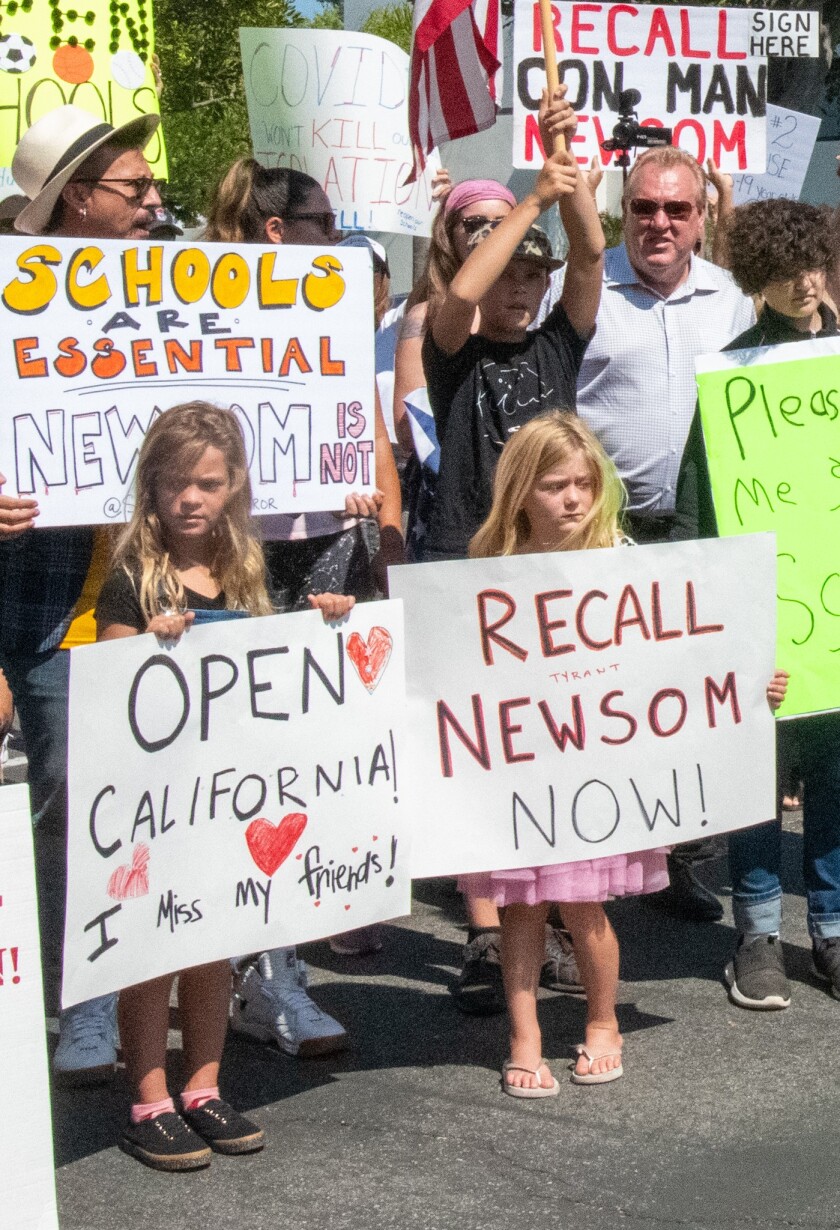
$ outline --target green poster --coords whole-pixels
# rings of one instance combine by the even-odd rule
[[[829,339],[702,357],[697,362],[699,401],[719,531],[723,536],[770,530],[777,536],[777,665],[792,675],[781,717],[840,708],[840,340]]]
[[[0,167],[9,167],[18,141],[29,126],[47,112],[65,103],[72,103],[118,127],[140,114],[160,112],[151,64],[154,44],[151,0],[41,0],[19,0],[0,5]],[[147,157],[154,175],[166,177],[166,158],[162,135],[158,129],[147,148]]]

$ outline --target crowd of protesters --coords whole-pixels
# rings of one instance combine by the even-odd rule
[[[59,1010],[66,881],[68,693],[69,654],[76,645],[143,633],[176,640],[193,620],[317,608],[329,620],[387,591],[387,569],[400,563],[665,542],[717,534],[694,378],[694,358],[703,353],[837,335],[836,311],[828,290],[837,274],[838,245],[830,211],[780,199],[732,208],[725,177],[670,146],[637,157],[626,180],[622,204],[623,243],[607,252],[591,185],[566,147],[577,121],[561,89],[539,109],[546,163],[521,202],[496,181],[442,182],[425,271],[399,313],[390,312],[388,259],[377,243],[361,235],[339,236],[329,199],[310,176],[239,160],[211,190],[204,239],[231,243],[365,245],[371,252],[377,313],[369,329],[398,329],[391,405],[376,404],[376,490],[327,513],[250,518],[250,488],[240,432],[231,412],[197,401],[173,408],[155,422],[140,451],[133,519],[118,538],[100,527],[37,529],[38,502],[0,494],[0,737],[11,722],[11,692],[25,742],[34,826],[46,1011],[58,1019],[55,1079],[81,1084],[109,1078],[117,1065],[117,995]],[[700,842],[665,850],[462,878],[467,931],[462,968],[451,986],[458,1007],[468,1015],[509,1011],[512,1043],[500,1077],[502,1092],[522,1099],[555,1096],[560,1086],[542,1057],[536,1007],[538,986],[587,997],[587,1026],[570,1079],[581,1084],[606,1083],[622,1076],[622,1042],[614,1012],[620,949],[602,904],[616,895],[647,894],[649,904],[706,925],[724,912],[698,869],[717,849]],[[247,1153],[262,1148],[263,1132],[220,1097],[217,1072],[229,1026],[300,1059],[345,1047],[347,1032],[308,995],[305,966],[293,948],[281,948],[180,972],[186,1079],[175,1108],[165,1070],[170,977],[130,988],[119,996],[119,1033],[133,1100],[121,1146],[147,1164],[166,1171],[199,1168],[216,1152]],[[99,239],[146,239],[156,222],[173,227],[143,153],[159,122],[147,115],[115,129],[67,105],[34,123],[19,143],[12,171],[26,197],[13,225],[22,234]],[[804,787],[804,871],[815,972],[840,999],[840,719],[830,714],[786,724],[779,761]],[[734,1003],[753,1009],[784,1009],[791,1002],[781,945],[780,825],[777,821],[733,834],[729,840],[737,946],[724,974]],[[375,952],[382,944],[376,927],[332,938],[336,954]],[[569,242],[564,261],[557,260],[538,217],[557,206]],[[787,676],[780,669],[766,686],[771,709],[783,700]],[[718,217],[713,249],[707,231],[710,179],[717,190]]]

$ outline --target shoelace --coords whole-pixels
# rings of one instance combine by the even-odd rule
[[[99,1012],[93,1013],[89,1011],[73,1015],[64,1025],[65,1030],[69,1024],[70,1035],[72,1043],[87,1044],[91,1050],[100,1042],[107,1039],[109,1034],[109,1024],[104,1013]]]

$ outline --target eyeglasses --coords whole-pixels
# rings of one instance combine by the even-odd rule
[[[496,225],[502,220],[498,218],[492,219],[482,215],[474,215],[460,218],[459,221],[467,235],[471,236],[475,234],[486,225]]]
[[[634,198],[629,201],[630,212],[636,217],[647,220],[651,220],[662,210],[670,221],[687,222],[696,210],[696,206],[691,201],[679,200],[657,201],[652,199],[642,198]]]
[[[166,181],[149,177],[138,177],[136,178],[78,178],[73,182],[89,183],[121,197],[126,201],[133,204],[141,204],[153,189],[160,196],[165,185]],[[110,184],[121,184],[129,186],[131,192],[128,196],[112,188],[106,186]]]
[[[311,221],[317,223],[326,235],[332,234],[336,228],[336,215],[334,211],[325,211],[323,212],[300,213],[286,216],[285,221],[289,222],[294,221]]]

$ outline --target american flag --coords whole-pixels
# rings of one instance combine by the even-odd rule
[[[495,122],[497,98],[502,86],[496,75],[500,67],[500,0],[415,0],[409,99],[409,131],[414,151],[414,176],[423,169],[426,155],[439,144],[485,130]]]

